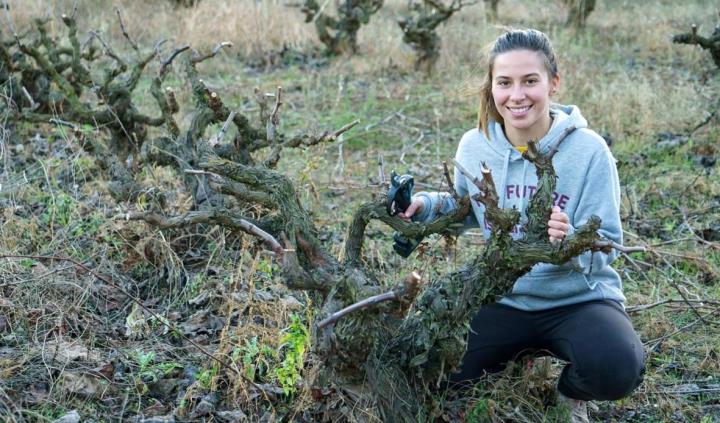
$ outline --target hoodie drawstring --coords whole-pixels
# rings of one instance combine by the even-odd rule
[[[507,149],[505,152],[503,168],[502,167],[500,185],[496,186],[499,191],[498,194],[500,198],[499,208],[503,209],[505,204],[506,190],[507,176],[509,168],[509,164],[511,152],[511,149]]]
[[[526,208],[530,198],[526,198],[525,194],[527,189],[527,171],[529,160],[523,160],[522,181],[523,186],[522,190],[521,203],[520,209],[522,213],[525,213]]]

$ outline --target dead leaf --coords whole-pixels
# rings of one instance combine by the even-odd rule
[[[43,383],[36,383],[31,386],[23,390],[22,400],[24,404],[34,405],[41,404],[47,404],[50,399],[50,393],[48,389],[48,385]]]
[[[224,319],[213,314],[208,310],[200,310],[193,315],[185,322],[180,325],[181,329],[184,334],[213,333],[222,329],[224,325]]]
[[[107,382],[89,374],[85,373],[82,374],[69,372],[63,372],[60,377],[62,390],[67,393],[78,395],[87,398],[101,398],[106,390],[107,388]]]
[[[112,362],[109,362],[102,364],[99,366],[94,368],[93,371],[94,372],[103,376],[109,380],[112,380],[115,368]]]
[[[238,409],[239,410],[228,411],[224,411],[216,412],[215,414],[219,421],[226,423],[236,423],[247,422],[248,418],[243,411]]]
[[[99,362],[101,359],[100,354],[96,351],[92,351],[80,343],[78,342],[54,341],[50,341],[43,345],[42,353],[43,359],[47,361],[51,361],[53,360],[62,366],[66,365],[72,361]]]
[[[80,421],[80,417],[79,413],[75,410],[73,410],[61,417],[53,421],[53,423],[79,423]]]
[[[283,297],[280,301],[284,308],[288,310],[295,311],[302,310],[304,307],[302,303],[294,297],[292,296]]]

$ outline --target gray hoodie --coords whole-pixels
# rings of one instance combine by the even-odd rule
[[[577,127],[561,144],[553,162],[558,178],[553,202],[569,216],[570,231],[586,222],[591,215],[596,215],[602,219],[599,235],[622,244],[622,231],[619,213],[620,191],[615,160],[605,142],[598,134],[587,128],[587,122],[576,106],[565,106],[554,104],[551,108],[551,114],[554,118],[550,130],[539,142],[540,151],[547,151],[567,127]],[[608,254],[597,252],[587,252],[560,266],[542,263],[536,265],[515,283],[511,292],[498,302],[518,309],[530,311],[546,309],[600,299],[609,299],[624,303],[620,276],[609,264],[617,257],[617,251]],[[529,200],[536,190],[537,178],[534,165],[523,158],[507,139],[500,124],[490,121],[489,139],[478,129],[469,130],[461,139],[455,158],[473,175],[480,175],[480,163],[484,162],[492,171],[502,208],[517,207],[522,213],[521,223],[514,229],[513,238],[523,237],[521,229],[527,218],[525,213]],[[428,222],[456,207],[450,194],[421,192],[414,197],[424,202],[423,211],[412,218],[417,221]],[[476,201],[472,201],[473,217],[468,220],[466,227],[481,227],[487,239],[491,234],[484,218],[484,206]],[[461,195],[474,195],[479,190],[456,169],[454,177],[456,191]]]

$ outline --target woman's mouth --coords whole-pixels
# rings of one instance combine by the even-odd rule
[[[514,117],[517,117],[525,115],[530,109],[533,105],[527,105],[529,106],[516,107],[512,107],[508,106],[507,108],[511,113]]]

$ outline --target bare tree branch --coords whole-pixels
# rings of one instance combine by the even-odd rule
[[[126,29],[119,7],[115,7],[115,9],[119,22],[123,36],[125,37],[133,49],[137,52],[139,52],[139,49],[137,45],[132,39]]]
[[[197,51],[196,53],[191,59],[191,63],[195,64],[199,63],[214,57],[224,48],[233,47],[233,42],[225,41],[220,43],[210,52],[204,55],[200,55]]]
[[[266,243],[271,250],[280,257],[284,254],[284,249],[278,241],[271,235],[257,226],[245,219],[227,212],[217,211],[194,211],[171,217],[167,217],[151,212],[143,212],[127,213],[117,217],[127,220],[143,220],[158,228],[173,228],[184,227],[188,225],[202,223],[211,223],[218,224],[240,230],[259,238]]]
[[[455,192],[454,184],[450,175],[449,170],[447,164],[447,162],[443,161],[442,163],[443,167],[443,171],[446,181],[448,184],[448,190],[452,196],[456,201],[459,200],[459,197],[456,191]]]
[[[385,301],[392,300],[404,302],[408,304],[412,301],[417,293],[418,288],[421,281],[420,275],[413,271],[406,279],[403,286],[394,290],[381,294],[369,297],[356,303],[344,308],[340,311],[336,312],[319,322],[317,326],[321,329],[336,322],[343,317],[351,313]]]

